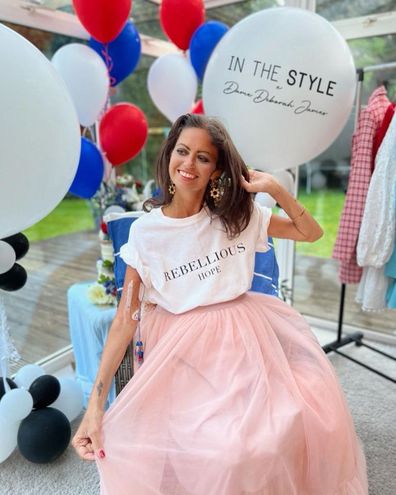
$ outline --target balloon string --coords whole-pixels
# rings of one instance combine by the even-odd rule
[[[11,341],[9,334],[6,314],[5,309],[2,298],[0,296],[0,368],[3,379],[5,391],[8,392],[10,388],[5,378],[8,376],[8,365],[10,357],[14,362],[20,360],[20,356],[15,347]]]
[[[11,340],[10,335],[8,329],[7,317],[4,305],[3,300],[0,296],[0,365],[1,373],[4,380],[8,373],[8,363],[10,359],[15,362],[19,361],[21,357],[15,347]],[[8,390],[7,386],[4,384],[5,388]]]
[[[8,365],[7,360],[6,358],[2,358],[1,361],[0,370],[1,368],[1,374],[3,382],[5,393],[9,392],[11,389],[8,383],[6,378],[8,375]]]
[[[114,86],[117,82],[115,78],[110,74],[113,67],[114,66],[112,58],[109,53],[109,49],[108,43],[107,43],[103,45],[103,48],[101,52],[104,58],[108,72],[109,77],[110,81],[110,86]]]

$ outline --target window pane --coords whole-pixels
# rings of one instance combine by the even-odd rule
[[[22,359],[18,364],[12,366],[10,371],[14,372],[23,365],[33,363],[57,352],[70,344],[66,293],[69,286],[79,280],[94,280],[96,276],[96,260],[99,256],[99,244],[88,202],[80,199],[70,198],[63,201],[44,219],[25,231],[30,243],[30,250],[18,263],[24,267],[27,272],[27,282],[23,288],[15,292],[0,291],[5,307],[9,325],[10,334]],[[81,40],[55,34],[48,32],[8,23],[9,27],[27,39],[49,58],[63,45]],[[62,122],[54,122],[54,125],[62,125]],[[16,195],[19,188],[16,183]]]
[[[379,64],[396,63],[396,34],[391,35],[381,36],[352,40],[348,42],[354,58],[355,64],[358,68],[377,65]],[[376,87],[385,81],[388,91],[389,98],[393,101],[396,97],[396,69],[388,70],[384,70],[386,69],[373,72],[366,72],[364,76],[364,81],[362,95],[362,104],[366,103],[370,95]]]
[[[354,1],[338,0],[316,0],[316,12],[326,18],[327,20],[332,21],[369,15],[382,13],[396,10],[396,0],[369,0],[371,1],[363,0]]]
[[[331,256],[337,233],[339,221],[344,202],[349,174],[351,143],[354,124],[354,111],[341,135],[327,150],[314,160],[300,167],[299,198],[308,208],[326,231],[321,240],[313,244],[297,243],[294,289],[294,303],[298,310],[309,315],[334,321],[338,319],[340,296],[340,283],[338,277],[338,261],[332,260]],[[355,302],[357,285],[347,285],[346,302],[344,312],[344,323],[390,334],[396,334],[394,322],[395,314],[393,310],[386,310],[380,313],[363,312],[360,305]],[[396,35],[357,40],[349,42],[357,67],[396,61]],[[396,98],[396,70],[366,73],[363,85],[362,98],[362,105],[366,104],[369,97],[373,90],[384,81],[388,81],[388,95],[391,101]]]
[[[58,49],[64,45],[71,43],[83,43],[83,40],[57,34],[10,23],[2,23],[9,27],[24,37],[34,45],[50,59]]]

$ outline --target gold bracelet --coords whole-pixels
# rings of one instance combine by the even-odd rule
[[[302,209],[300,213],[294,217],[292,218],[291,216],[290,218],[292,221],[293,222],[299,218],[303,216],[303,215],[306,211],[305,207],[302,207]]]

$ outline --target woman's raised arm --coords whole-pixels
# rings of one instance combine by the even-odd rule
[[[284,218],[278,215],[272,214],[268,229],[268,233],[271,237],[289,239],[299,241],[313,242],[319,239],[323,234],[323,230],[309,212],[271,175],[265,172],[249,171],[249,183],[243,176],[240,183],[244,189],[251,193],[264,192],[270,194],[287,214],[290,218]]]

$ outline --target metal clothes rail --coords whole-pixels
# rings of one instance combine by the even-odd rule
[[[362,341],[364,336],[362,332],[356,332],[343,336],[343,322],[345,301],[346,289],[346,284],[342,283],[341,288],[338,322],[337,339],[321,348],[327,353],[334,352],[346,358],[384,378],[396,384],[396,380],[388,375],[338,350],[347,344],[354,343],[358,346],[363,346],[389,359],[396,360],[396,357],[384,352],[376,347],[367,344]],[[375,65],[357,69],[356,111],[355,116],[355,130],[356,130],[361,107],[361,102],[362,86],[364,79],[364,74],[368,72],[386,71],[396,69],[396,62]]]

